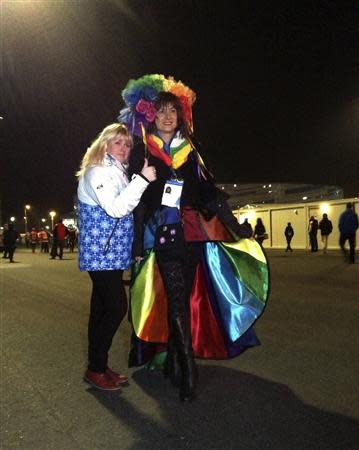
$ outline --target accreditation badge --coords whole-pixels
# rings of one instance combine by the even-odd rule
[[[165,206],[174,207],[180,208],[180,202],[183,186],[183,180],[172,179],[166,181],[163,192],[161,205]]]

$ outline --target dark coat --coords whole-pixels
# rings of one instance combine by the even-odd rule
[[[4,247],[8,249],[16,247],[15,246],[16,240],[17,240],[19,236],[18,232],[12,229],[11,229],[4,231]]]
[[[316,235],[318,230],[318,220],[314,219],[309,222],[309,234]]]
[[[332,231],[333,228],[332,223],[328,218],[323,218],[320,222],[319,224],[319,228],[321,232],[321,235],[326,236],[324,235],[329,235]]]
[[[341,215],[339,221],[339,229],[342,234],[355,234],[359,224],[358,221],[358,215],[351,208],[347,208]]]
[[[285,232],[284,233],[287,239],[288,238],[292,238],[294,235],[294,230],[292,226],[288,225],[287,226],[285,229]]]
[[[254,235],[259,237],[263,237],[266,232],[266,230],[263,224],[256,224],[254,230]]]

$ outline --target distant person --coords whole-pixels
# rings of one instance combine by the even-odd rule
[[[308,228],[309,239],[311,248],[311,252],[317,252],[318,250],[317,231],[318,233],[318,220],[313,216],[311,216],[309,221]]]
[[[257,242],[262,246],[263,241],[268,238],[268,235],[266,234],[266,230],[261,218],[257,218],[256,224],[254,230],[254,237]]]
[[[8,229],[4,232],[4,251],[8,256],[10,263],[14,262],[13,258],[16,247],[16,242],[19,236],[18,232],[14,229],[14,225],[15,224],[11,223],[8,225]]]
[[[346,206],[346,210],[342,213],[339,219],[339,225],[340,237],[339,244],[346,258],[346,253],[345,244],[348,239],[349,245],[350,250],[349,257],[349,262],[354,264],[355,260],[356,231],[358,228],[358,216],[353,209],[353,206],[351,202],[348,202]]]
[[[49,253],[49,237],[47,231],[43,228],[42,227],[38,233],[38,237],[40,245],[40,252],[47,253]]]
[[[66,238],[68,231],[64,224],[62,223],[62,219],[59,219],[57,224],[56,225],[53,230],[53,240],[51,252],[51,258],[49,259],[55,259],[57,255],[61,260],[63,257],[63,250],[65,246]]]
[[[35,253],[36,248],[38,240],[38,235],[36,229],[33,227],[30,232],[30,246],[32,253]]]
[[[25,242],[26,248],[30,248],[30,233],[28,230],[25,234]]]
[[[252,225],[248,222],[248,218],[245,218],[243,223],[242,226],[246,228],[247,230],[248,228],[248,234],[249,232],[252,237],[253,235],[253,230]]]
[[[327,214],[325,212],[322,219],[319,223],[319,229],[321,233],[321,237],[323,246],[323,253],[326,253],[327,251],[328,242],[328,238],[333,228],[332,223],[328,218]]]
[[[71,224],[68,228],[68,234],[67,238],[68,242],[68,246],[70,253],[72,253],[74,252],[75,244],[76,246],[77,236],[76,230]]]
[[[294,235],[294,230],[291,224],[291,222],[288,222],[284,232],[286,239],[287,243],[287,247],[285,251],[288,252],[288,251],[293,252],[293,250],[290,245]]]
[[[0,252],[2,253],[4,250],[3,236],[3,232],[4,232],[3,228],[0,228]]]
[[[4,242],[4,234],[7,229],[8,229],[8,225],[6,224],[5,223],[3,229],[0,229],[1,237],[1,252],[3,252],[2,260],[3,259],[7,259],[8,257],[8,251],[5,251]]]

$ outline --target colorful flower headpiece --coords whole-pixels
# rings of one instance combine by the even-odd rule
[[[122,97],[127,107],[122,109],[118,118],[119,121],[126,124],[131,132],[136,135],[141,136],[141,123],[146,130],[149,124],[155,120],[156,111],[154,105],[160,91],[170,92],[179,98],[182,108],[184,119],[190,131],[193,131],[192,110],[192,106],[195,101],[196,97],[194,92],[180,81],[176,81],[170,76],[166,78],[164,75],[156,74],[145,75],[136,80],[130,79],[122,93]]]

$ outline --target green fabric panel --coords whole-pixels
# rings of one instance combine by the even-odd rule
[[[261,262],[249,255],[248,253],[232,249],[228,249],[221,244],[220,245],[221,248],[226,255],[233,268],[236,275],[241,281],[259,300],[265,304],[267,300],[269,292],[269,269],[268,265]]]

